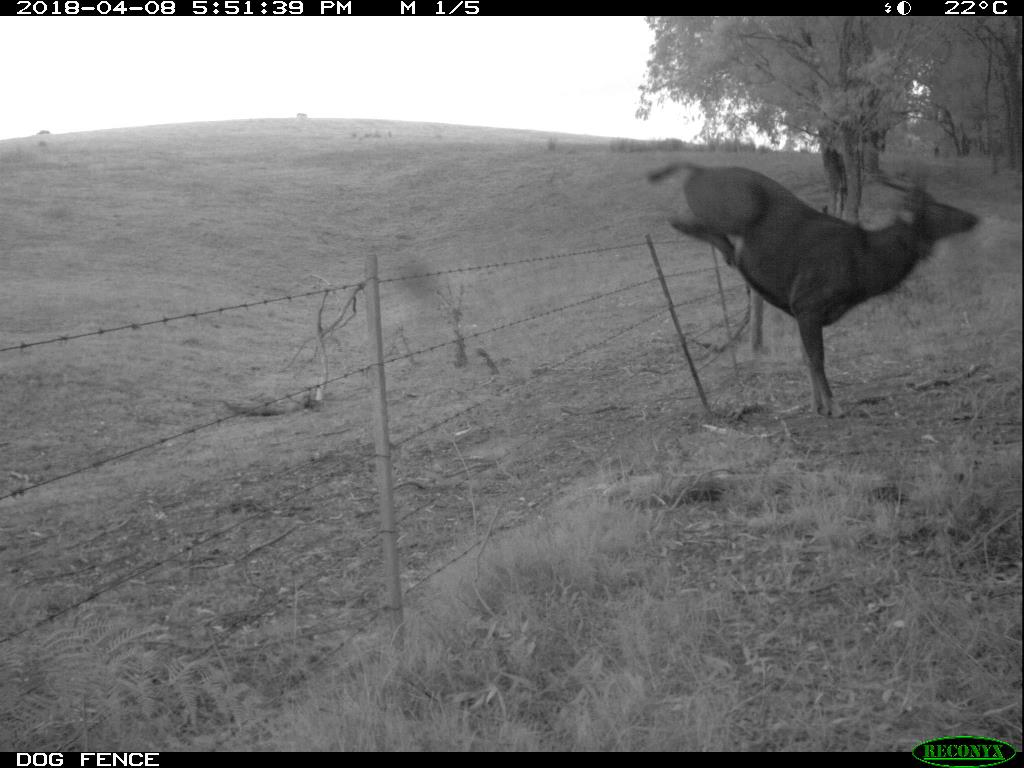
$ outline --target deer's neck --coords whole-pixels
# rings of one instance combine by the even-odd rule
[[[867,287],[872,295],[883,293],[897,286],[913,269],[918,263],[929,255],[932,244],[915,234],[911,226],[902,222],[897,222],[881,230],[865,232],[866,256],[862,262],[863,268],[861,276],[862,284]]]

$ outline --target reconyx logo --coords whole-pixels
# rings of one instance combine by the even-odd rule
[[[972,768],[981,768],[999,765],[1012,759],[1017,752],[1011,745],[1005,742],[985,737],[964,735],[937,738],[920,743],[913,749],[912,754],[920,761],[929,765],[944,768],[951,766],[968,766]]]

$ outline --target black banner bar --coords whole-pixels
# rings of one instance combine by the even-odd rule
[[[418,17],[551,14],[586,15],[595,10],[595,5],[577,0],[559,3],[516,0],[0,0],[0,14],[11,16],[97,16],[128,17],[190,16],[211,18],[316,16],[327,17],[360,16],[395,16]],[[830,10],[899,18],[903,16],[997,16],[1018,14],[1022,0],[861,0],[838,6],[830,6]],[[677,10],[665,3],[650,2],[636,10],[649,14]]]

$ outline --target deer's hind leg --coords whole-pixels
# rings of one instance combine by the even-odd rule
[[[832,392],[824,371],[824,348],[821,322],[816,318],[804,316],[796,318],[801,336],[803,357],[808,369],[812,392],[812,409],[821,415],[839,417],[843,415],[841,408],[834,402]]]
[[[700,224],[692,223],[680,218],[675,218],[669,221],[675,229],[685,235],[703,240],[710,244],[722,253],[727,265],[734,267],[736,263],[736,250],[733,244],[726,235],[709,229]]]

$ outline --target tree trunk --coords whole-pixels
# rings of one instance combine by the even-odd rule
[[[884,151],[885,141],[885,131],[877,130],[869,133],[868,141],[864,147],[864,170],[870,174],[880,174],[880,155]]]
[[[825,175],[830,194],[830,201],[829,212],[834,216],[842,218],[844,214],[848,192],[848,186],[844,160],[842,155],[835,147],[833,143],[822,140],[822,160]]]
[[[846,221],[855,222],[859,221],[859,211],[862,199],[863,153],[859,131],[855,128],[848,126],[842,126],[840,132],[843,158],[846,174],[848,193],[846,208],[843,217]]]
[[[976,37],[988,54],[989,71],[994,70],[1001,85],[1005,122],[1003,140],[1005,147],[1008,167],[1019,172],[1021,168],[1021,54],[1022,22],[1020,17],[1012,17],[1007,20],[1013,29],[1002,23],[982,26],[976,30]],[[991,111],[986,108],[986,122],[992,123]],[[988,76],[986,82],[986,107],[992,104],[988,100]]]
[[[846,115],[838,125],[838,142],[843,156],[848,190],[847,204],[843,218],[848,221],[858,222],[862,195],[863,149],[864,138],[861,127]],[[859,84],[858,69],[867,61],[871,45],[866,33],[863,19],[850,16],[843,19],[837,55],[838,73],[838,83],[841,90],[848,91]]]
[[[1004,75],[1003,97],[1005,105],[1005,117],[1006,123],[1005,136],[1008,164],[1013,171],[1021,171],[1021,102],[1019,94],[1021,93],[1021,85],[1017,70],[1013,71]],[[1015,99],[1014,93],[1018,94]]]
[[[1021,67],[1022,19],[1018,16],[1011,19],[1013,26],[1013,40],[1002,40],[1001,50],[1002,56],[1002,74],[1007,128],[1005,137],[1010,167],[1016,171],[1021,171],[1022,114],[1021,95]]]
[[[985,47],[988,53],[983,95],[983,110],[986,135],[986,142],[991,162],[993,176],[998,173],[998,153],[995,146],[994,136],[993,119],[991,108],[990,92],[993,70],[993,57],[991,48]]]
[[[878,149],[869,142],[864,149],[864,169],[869,174],[878,174],[880,171],[880,158]]]

